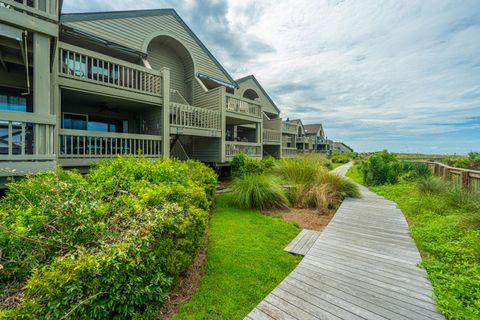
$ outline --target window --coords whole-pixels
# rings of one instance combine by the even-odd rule
[[[0,110],[10,111],[25,112],[33,112],[32,103],[32,95],[22,95],[22,91],[18,89],[9,88],[5,87],[0,87]]]
[[[84,130],[100,132],[107,132],[128,133],[128,120],[109,119],[100,116],[69,113],[63,113],[63,128],[65,129]]]
[[[87,130],[87,127],[88,119],[87,115],[78,114],[64,113],[63,116],[63,127],[64,129],[83,130]]]

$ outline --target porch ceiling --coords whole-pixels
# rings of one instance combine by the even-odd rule
[[[141,111],[151,108],[160,108],[160,106],[117,98],[113,97],[73,90],[62,88],[62,103],[80,105],[78,104],[83,104],[91,106],[98,106],[98,108],[115,109],[132,112]]]

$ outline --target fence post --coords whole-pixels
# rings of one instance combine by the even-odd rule
[[[460,176],[460,184],[463,189],[468,190],[470,185],[470,179],[469,172],[467,171],[461,171]]]
[[[439,174],[439,167],[438,163],[434,163],[434,166],[433,171],[434,175],[438,176]]]
[[[443,167],[443,178],[446,180],[450,180],[451,175],[450,174],[450,169],[446,167]]]

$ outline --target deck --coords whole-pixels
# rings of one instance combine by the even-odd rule
[[[276,287],[245,319],[408,319],[445,319],[434,307],[433,292],[425,271],[417,266],[421,260],[418,250],[409,235],[407,223],[402,213],[393,202],[377,195],[361,186],[362,198],[345,200],[330,223],[321,234],[295,270]],[[346,165],[336,169],[337,173],[344,174],[350,165]]]

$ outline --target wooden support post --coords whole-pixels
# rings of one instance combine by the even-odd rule
[[[440,168],[438,163],[435,163],[434,165],[433,172],[435,176],[438,176],[439,174],[439,168]]]
[[[221,162],[225,162],[226,160],[226,139],[225,141],[226,135],[226,91],[225,87],[221,87],[220,90],[220,102],[219,100],[220,105],[221,129],[220,135],[221,135],[219,143],[220,161]]]
[[[50,38],[44,34],[38,33],[34,33],[33,38],[33,63],[34,67],[33,76],[33,110],[35,114],[42,115],[50,115],[51,104],[50,93]],[[48,132],[44,126],[36,125],[34,134],[35,144],[35,152],[41,154],[46,154],[48,150],[51,150],[50,141],[49,137],[47,136]]]
[[[162,153],[164,157],[170,157],[170,70],[167,68],[161,68],[162,80],[162,90],[163,96],[162,117]]]
[[[446,167],[443,167],[443,178],[448,181],[450,180],[451,176],[450,169]]]
[[[460,186],[465,190],[469,190],[470,186],[470,176],[468,171],[461,171],[460,176]]]

